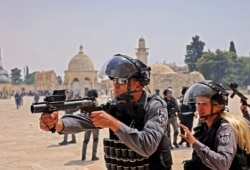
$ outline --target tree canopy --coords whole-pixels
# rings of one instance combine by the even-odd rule
[[[10,79],[11,77],[11,82],[14,84],[21,84],[23,80],[21,78],[21,70],[17,68],[13,68],[15,69],[11,69],[11,75]]]
[[[191,44],[187,45],[186,48],[186,53],[184,62],[187,64],[190,72],[196,70],[196,63],[198,59],[202,57],[203,52],[205,44],[204,42],[200,41],[199,36],[195,35],[196,36],[192,37],[192,41]]]
[[[230,82],[235,82],[239,84],[239,86],[244,88],[248,85],[250,85],[250,57],[242,56],[237,58],[237,54],[234,42],[232,41],[230,42],[230,46],[228,51],[223,51],[218,49],[214,52],[210,51],[210,50],[203,52],[203,48],[205,43],[199,40],[199,36],[196,35],[192,40],[191,44],[187,45],[187,53],[185,57],[185,62],[188,66],[190,71],[192,71],[195,69],[203,74],[206,80],[210,80],[220,84],[223,84],[225,88]]]

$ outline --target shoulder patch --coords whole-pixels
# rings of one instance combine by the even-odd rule
[[[219,144],[224,145],[224,146],[228,144],[231,139],[231,133],[227,131],[225,132],[223,132],[219,134]]]
[[[158,108],[158,118],[160,123],[163,124],[167,122],[167,108]]]

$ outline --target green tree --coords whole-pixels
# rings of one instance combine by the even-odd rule
[[[235,46],[233,41],[230,42],[229,52],[234,52],[236,54],[237,53],[236,50]]]
[[[237,56],[237,53],[234,42],[232,40],[230,43],[229,52],[231,52],[235,55],[233,56],[236,60]]]
[[[238,77],[237,82],[242,88],[246,88],[247,85],[250,85],[250,57],[246,57],[242,56],[243,57],[238,57],[237,64],[236,63],[237,73]]]
[[[195,65],[198,59],[202,57],[203,52],[205,44],[205,43],[199,40],[199,36],[195,35],[195,37],[192,37],[192,41],[191,44],[187,45],[186,48],[186,53],[184,62],[187,64],[190,72],[196,70],[196,65]]]
[[[14,84],[21,84],[22,83],[21,74],[21,70],[17,68],[13,68],[15,69],[11,69],[11,82]]]
[[[213,81],[218,83],[222,83],[226,82],[224,80],[227,75],[235,74],[235,69],[234,62],[232,62],[233,56],[232,58],[232,53],[226,52],[220,51],[222,50],[217,49],[215,53],[211,52],[204,53],[204,54],[201,59],[200,58],[197,62],[197,69],[203,74],[205,78]]]
[[[34,84],[35,78],[35,74],[38,72],[34,72],[30,74],[27,74],[25,79],[24,83],[30,85],[30,84]]]

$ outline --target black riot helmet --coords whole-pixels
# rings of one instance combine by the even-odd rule
[[[172,88],[168,88],[163,91],[163,95],[165,96],[170,93],[172,94],[173,92]]]
[[[220,85],[212,82],[206,83],[208,82],[200,82],[194,84],[190,87],[189,87],[184,96],[184,102],[187,103],[195,103],[196,97],[206,97],[210,99],[211,101],[215,101],[223,105],[227,105],[228,101],[228,94],[224,88]]]
[[[212,82],[206,83],[208,82],[198,82],[200,83],[196,83],[189,87],[184,96],[184,98],[183,103],[186,104],[196,103],[196,98],[199,97],[204,97],[209,98],[211,102],[211,107],[216,102],[220,104],[224,106],[223,107],[219,112],[213,113],[213,106],[211,109],[211,110],[210,114],[201,116],[200,117],[201,120],[205,120],[214,115],[219,114],[225,110],[228,102],[228,94],[224,88],[218,84]]]
[[[113,56],[103,65],[98,74],[101,79],[103,79],[109,77],[110,79],[117,78],[121,78],[128,79],[132,78],[132,77],[136,79],[140,82],[142,86],[146,86],[149,84],[150,80],[150,67],[147,66],[142,62],[140,60],[134,59],[128,56],[120,54],[117,54]]]
[[[98,94],[97,90],[93,89],[90,89],[87,93],[87,97],[89,97],[98,98]]]
[[[185,94],[188,89],[188,87],[183,87],[181,91],[181,94],[184,95],[185,95]]]

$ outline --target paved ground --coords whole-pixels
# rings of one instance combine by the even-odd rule
[[[100,131],[100,141],[98,149],[98,155],[100,160],[94,162],[90,161],[91,155],[91,145],[92,141],[90,141],[88,152],[87,161],[81,161],[81,150],[83,137],[83,133],[77,134],[77,143],[64,146],[59,146],[58,143],[62,141],[63,136],[56,134],[52,134],[40,130],[38,126],[38,120],[41,114],[31,114],[30,110],[30,106],[32,102],[32,97],[24,97],[24,105],[18,110],[16,109],[13,98],[0,101],[1,110],[0,108],[0,170],[11,170],[15,169],[22,170],[70,170],[104,170],[102,139],[107,136],[107,128]],[[192,149],[183,147],[172,151],[174,162],[173,169],[176,170],[182,169],[182,161],[190,158]],[[235,99],[229,102],[230,107],[229,107],[232,112],[239,112],[239,100],[236,96]],[[100,103],[104,100],[100,99]],[[63,115],[63,111],[59,114]]]

